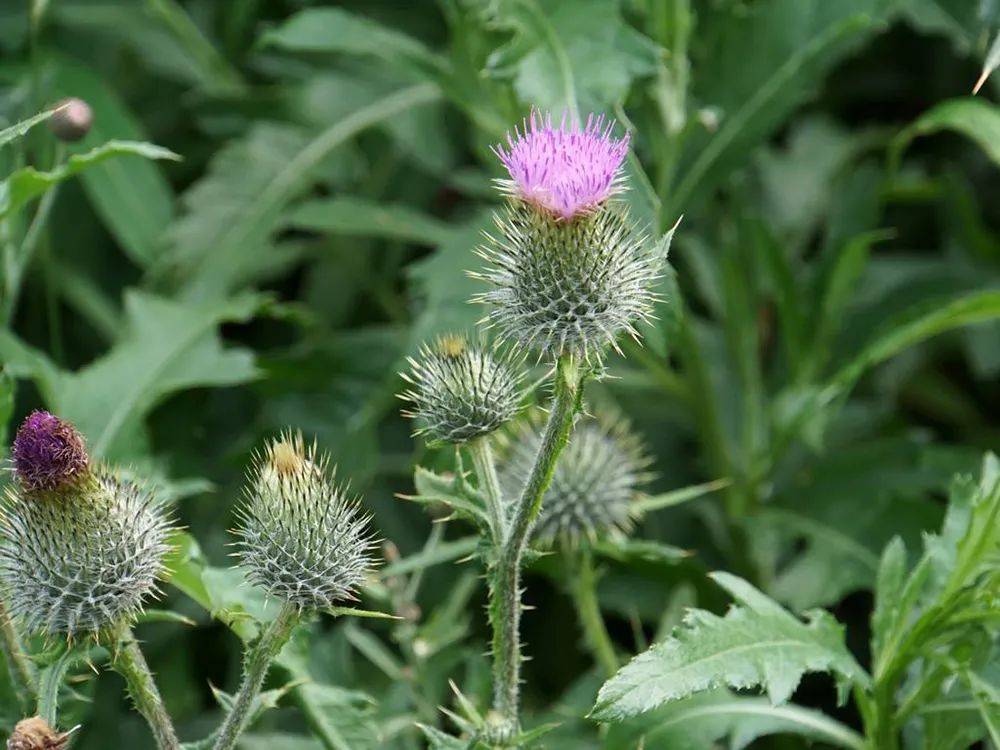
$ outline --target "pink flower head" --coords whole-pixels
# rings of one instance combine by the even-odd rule
[[[88,471],[89,460],[83,438],[72,424],[45,411],[34,411],[25,420],[17,431],[12,450],[12,455],[16,476],[23,488],[30,492],[54,491],[75,483]]]
[[[495,146],[493,150],[508,171],[511,179],[501,183],[507,192],[547,210],[559,218],[567,220],[593,209],[621,189],[621,167],[629,146],[629,134],[617,139],[611,136],[616,122],[601,115],[589,115],[583,128],[578,122],[569,122],[565,114],[558,128],[553,126],[551,114],[542,115],[536,109],[520,129],[507,134],[507,144]]]

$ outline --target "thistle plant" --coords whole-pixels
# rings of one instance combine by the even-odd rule
[[[91,463],[83,438],[72,425],[48,412],[33,412],[18,429],[12,451],[15,481],[0,506],[0,580],[10,615],[19,630],[71,643],[89,638],[110,648],[112,666],[123,675],[139,711],[146,717],[160,748],[178,748],[177,739],[148,668],[130,629],[148,600],[157,594],[157,579],[164,575],[170,522],[152,490],[121,478],[107,468]],[[39,703],[45,714],[51,709]]]
[[[269,443],[251,467],[237,533],[236,556],[249,579],[282,604],[278,614],[246,652],[242,685],[212,747],[216,750],[231,750],[252,718],[252,708],[270,666],[304,616],[321,611],[339,614],[338,603],[355,600],[357,590],[375,565],[371,553],[376,543],[369,533],[369,517],[362,512],[357,501],[350,498],[345,487],[337,485],[328,456],[319,454],[315,445],[307,448],[300,434],[287,433]]]
[[[615,199],[626,188],[622,167],[630,137],[615,137],[615,124],[593,115],[583,125],[565,116],[557,127],[551,117],[534,111],[521,130],[515,130],[495,152],[509,176],[498,183],[506,203],[496,217],[497,231],[478,252],[487,266],[472,275],[490,286],[473,299],[488,306],[484,326],[495,331],[498,342],[536,353],[551,369],[554,379],[546,424],[536,433],[519,441],[504,482],[499,479],[490,444],[494,430],[514,415],[516,380],[503,388],[504,399],[478,397],[497,378],[478,376],[488,368],[457,359],[466,355],[448,339],[423,349],[408,379],[415,387],[404,394],[428,436],[448,442],[469,443],[479,487],[475,497],[484,501],[490,522],[492,553],[488,555],[489,613],[492,627],[493,709],[477,731],[480,741],[497,748],[520,745],[521,568],[533,527],[544,537],[583,538],[627,523],[627,503],[619,501],[629,478],[612,473],[605,477],[610,484],[602,487],[618,505],[591,508],[593,517],[574,526],[578,514],[568,506],[571,477],[559,474],[557,459],[574,439],[580,442],[572,461],[594,459],[599,446],[586,426],[575,436],[572,425],[582,408],[583,386],[602,363],[605,351],[623,332],[637,337],[638,325],[649,318],[657,296],[654,289],[671,235],[661,243],[650,243],[630,218],[626,204]],[[644,461],[619,445],[638,479]],[[555,497],[550,502],[546,493],[555,481]]]

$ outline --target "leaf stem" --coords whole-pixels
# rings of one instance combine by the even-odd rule
[[[250,722],[254,700],[259,694],[270,666],[289,638],[294,628],[299,622],[301,618],[298,608],[294,604],[286,603],[276,617],[264,630],[256,641],[248,647],[245,659],[243,681],[232,707],[220,730],[214,746],[214,750],[232,750],[235,746],[239,736]]]
[[[115,643],[111,644],[111,666],[123,677],[138,712],[146,719],[159,750],[180,750],[180,745],[169,715],[166,710],[153,676],[131,629],[123,626],[118,632]]]
[[[41,671],[38,680],[39,684],[37,708],[37,713],[48,724],[53,727],[57,726],[59,693],[60,688],[68,670],[78,660],[78,655],[71,646],[67,646],[66,650],[50,665]]]
[[[559,361],[555,378],[555,391],[547,424],[530,474],[521,492],[507,537],[500,549],[497,561],[492,571],[490,613],[493,635],[492,641],[494,697],[493,708],[501,723],[503,734],[513,736],[519,729],[520,670],[522,658],[519,631],[522,604],[520,578],[523,555],[527,546],[529,532],[540,510],[544,494],[550,485],[557,460],[568,441],[575,414],[579,411],[585,377],[571,357],[564,355]]]
[[[496,466],[488,436],[484,436],[472,442],[469,446],[477,478],[481,489],[486,498],[493,536],[494,545],[500,547],[506,538],[507,530],[507,518],[503,506],[503,501]]]
[[[570,580],[571,594],[583,632],[585,641],[607,677],[611,677],[618,671],[620,664],[600,610],[596,589],[597,582],[592,551],[585,543],[579,550],[574,551],[566,550],[566,558],[572,558],[574,568]]]
[[[29,659],[23,648],[20,637],[4,603],[0,599],[0,642],[14,688],[22,705],[27,708],[37,700],[38,696],[37,676]]]

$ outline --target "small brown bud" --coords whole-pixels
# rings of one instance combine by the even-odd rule
[[[71,733],[60,733],[53,729],[39,716],[18,721],[13,733],[7,741],[7,750],[60,750],[65,747]]]
[[[49,120],[48,124],[51,131],[58,139],[67,142],[75,142],[81,140],[90,130],[93,123],[93,112],[91,108],[84,100],[77,98],[68,98],[56,103],[57,110]]]

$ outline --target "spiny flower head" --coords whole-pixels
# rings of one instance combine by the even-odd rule
[[[629,222],[626,206],[610,204],[568,222],[555,221],[532,205],[513,201],[496,218],[498,230],[477,253],[486,261],[486,268],[471,275],[490,284],[491,288],[472,299],[488,306],[487,323],[497,330],[498,337],[555,357],[567,354],[600,360],[603,352],[623,331],[637,338],[636,322],[650,320],[657,296],[653,289],[666,255],[662,243],[652,243]]]
[[[122,624],[131,624],[141,611],[145,600],[158,593],[156,582],[165,572],[164,559],[169,551],[170,524],[160,502],[149,488],[123,479],[103,468],[91,469],[86,462],[68,463],[78,468],[71,483],[38,485],[36,473],[25,472],[16,458],[18,482],[10,487],[0,506],[0,576],[11,615],[29,632],[75,638],[113,630]],[[29,448],[28,435],[37,436],[37,424],[45,426],[41,435],[78,436],[72,426],[49,415],[42,417],[33,414],[19,432],[21,459],[31,465],[37,455],[52,460],[48,452]],[[79,446],[71,445],[68,453],[76,458]]]
[[[650,462],[641,442],[624,419],[616,415],[603,414],[598,418],[585,419],[575,426],[569,442],[558,460],[550,487],[545,493],[540,513],[533,531],[534,537],[543,547],[556,541],[573,546],[583,539],[592,540],[611,533],[628,531],[631,526],[631,504],[651,477],[648,471]],[[513,431],[508,454],[501,469],[500,480],[506,496],[514,497],[530,473],[541,439],[539,420],[528,419]]]
[[[418,432],[436,441],[459,444],[493,432],[516,415],[520,404],[522,374],[510,354],[489,350],[460,335],[447,335],[439,338],[431,345],[422,345],[418,358],[409,358],[411,372],[402,376],[412,386],[399,396],[413,405],[403,414],[417,420]]]
[[[89,459],[83,438],[72,424],[46,411],[36,410],[27,417],[18,429],[12,448],[12,455],[16,477],[22,489],[28,492],[52,492],[70,487],[84,479],[89,472]]]
[[[357,501],[348,498],[345,488],[337,485],[327,457],[318,454],[315,446],[306,449],[302,436],[286,433],[269,444],[251,468],[245,500],[241,506],[236,555],[251,581],[282,601],[289,602],[304,610],[326,610],[343,601],[355,599],[354,593],[373,567],[371,552],[375,545],[369,530],[370,516],[363,514]]]
[[[539,207],[561,219],[568,220],[587,212],[604,202],[621,188],[621,166],[629,148],[629,135],[617,139],[612,136],[615,121],[591,114],[584,125],[570,120],[564,115],[558,127],[554,127],[551,115],[533,111],[521,129],[507,134],[506,145],[498,145],[493,149],[511,177],[500,184],[508,194]]]

